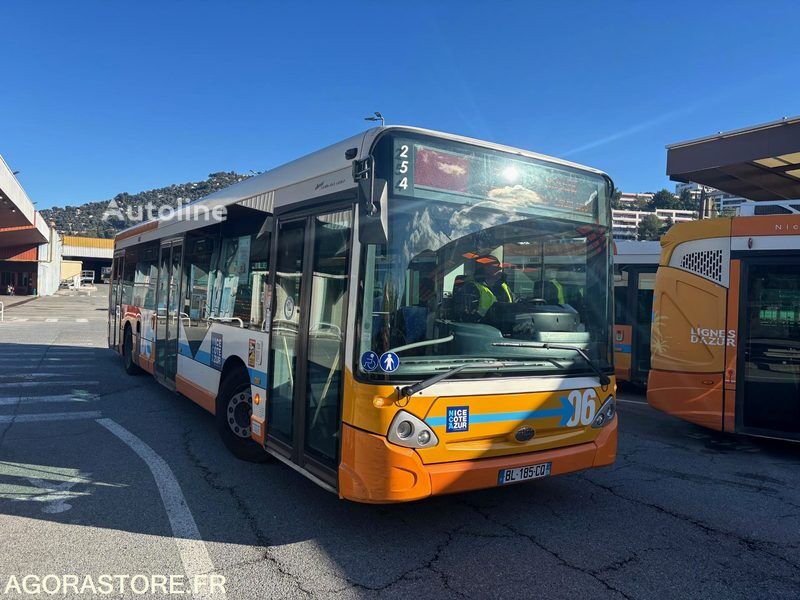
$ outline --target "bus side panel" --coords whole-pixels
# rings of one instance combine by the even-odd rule
[[[723,392],[722,376],[720,374],[686,373],[654,370],[649,373],[647,396],[648,403],[655,408],[687,421],[716,430],[722,430]]]
[[[724,403],[723,430],[731,432],[735,431],[736,389],[737,371],[737,349],[739,341],[738,322],[739,314],[741,260],[731,260],[730,277],[727,312],[727,330],[735,335],[731,336],[734,342],[726,344],[726,355],[725,359],[726,365],[724,381]]]
[[[211,325],[194,353],[188,342],[185,326],[182,321],[179,328],[178,367],[176,377],[176,391],[191,399],[212,414],[216,412],[216,399],[220,384],[223,367],[229,359],[236,358],[247,368],[254,398],[258,393],[262,398],[265,394],[266,382],[266,367],[267,353],[263,349],[267,347],[268,335],[263,332],[217,323]]]
[[[726,327],[727,289],[696,275],[674,268],[661,266],[658,272],[658,279],[654,293],[651,347],[652,368],[657,370],[696,373],[722,373],[724,368],[726,341]]]
[[[220,376],[220,372],[209,365],[191,357],[191,353],[186,352],[182,347],[177,358],[177,371],[175,379],[175,388],[177,392],[185,396],[212,414],[216,413],[216,399]]]
[[[623,381],[631,381],[632,352],[632,326],[628,325],[614,325],[614,354],[615,374],[617,379]]]
[[[655,408],[697,424],[718,430],[722,429],[723,407],[723,378],[728,340],[727,317],[727,289],[696,275],[678,269],[661,266],[659,270],[654,297],[651,347],[652,365],[648,382],[648,402]]]
[[[155,310],[141,308],[137,326],[132,324],[134,333],[138,329],[136,340],[138,351],[138,364],[142,369],[151,374],[154,374],[155,361],[154,344],[155,336],[154,332],[155,316]]]

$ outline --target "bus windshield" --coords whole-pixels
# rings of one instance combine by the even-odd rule
[[[420,378],[472,362],[492,365],[491,370],[506,375],[585,373],[611,370],[611,278],[606,180],[601,176],[532,161],[459,144],[390,138],[382,141],[375,158],[390,166],[389,245],[365,245],[362,258],[363,280],[359,346],[361,376],[383,379]],[[459,376],[476,377],[476,370],[464,369]],[[591,364],[570,347],[584,350]],[[504,184],[510,177],[517,182],[512,187]]]

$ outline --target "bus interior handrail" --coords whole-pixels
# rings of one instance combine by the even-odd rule
[[[240,328],[244,328],[244,324],[242,319],[238,317],[226,317],[208,316],[206,321],[212,322],[231,323],[237,321]]]

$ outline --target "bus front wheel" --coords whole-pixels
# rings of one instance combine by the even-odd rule
[[[216,405],[216,418],[218,431],[223,442],[230,452],[239,459],[251,462],[265,462],[268,457],[266,451],[250,438],[250,418],[252,411],[252,397],[249,377],[245,369],[237,369],[225,376],[221,386]]]
[[[125,371],[129,375],[137,375],[142,372],[141,368],[134,362],[133,353],[132,332],[130,327],[126,327],[123,340],[123,359]]]

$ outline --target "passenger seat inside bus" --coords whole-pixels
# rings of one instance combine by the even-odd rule
[[[426,339],[428,315],[428,309],[423,306],[407,306],[399,308],[398,315],[398,328],[402,331],[404,340],[402,345],[415,343]]]

